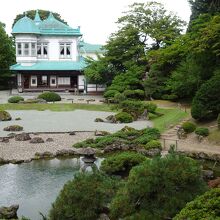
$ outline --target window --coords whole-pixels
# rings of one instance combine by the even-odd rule
[[[60,58],[71,58],[71,43],[60,43]]]
[[[54,79],[52,79],[51,82],[51,84],[54,84],[52,85],[56,84],[56,80]]]
[[[17,55],[20,56],[22,55],[22,44],[21,43],[17,43]]]
[[[24,56],[29,56],[29,43],[24,43]]]
[[[48,43],[38,43],[37,46],[37,56],[40,58],[47,58],[48,56]]]
[[[17,56],[36,56],[36,43],[22,42],[20,42],[16,44],[17,54]]]
[[[31,54],[32,56],[36,56],[36,43],[31,43]]]
[[[37,86],[37,76],[31,76],[31,86]]]
[[[58,80],[58,84],[61,85],[70,85],[70,77],[59,77]]]
[[[35,85],[36,83],[36,79],[32,79],[32,85]]]
[[[47,85],[47,77],[48,76],[44,75],[42,77],[42,85]]]

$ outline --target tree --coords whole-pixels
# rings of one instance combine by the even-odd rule
[[[220,189],[216,188],[208,191],[204,194],[198,197],[194,200],[188,203],[187,203],[186,207],[182,209],[180,213],[176,216],[175,216],[174,220],[183,220],[187,219],[194,220],[209,220],[207,219],[213,220],[211,219],[219,220],[220,218],[220,208],[219,210],[220,204]]]
[[[140,165],[133,168],[130,172],[127,183],[117,193],[111,203],[110,209],[112,218],[115,219],[121,218],[134,219],[155,219],[155,220],[171,218],[176,215],[176,213],[184,207],[187,202],[193,200],[197,194],[198,195],[206,190],[205,182],[201,178],[201,168],[197,162],[189,158],[173,153],[164,158],[159,158],[148,160]]]
[[[53,204],[49,215],[51,220],[69,220],[73,219],[78,220],[96,220],[114,194],[115,186],[115,182],[109,177],[105,176],[100,173],[82,173],[75,176],[74,179],[66,183],[60,193],[56,200]]]
[[[183,27],[186,23],[177,16],[172,13],[167,11],[162,4],[152,1],[147,3],[135,3],[132,5],[130,5],[130,11],[126,12],[124,16],[118,19],[118,24],[125,25],[129,24],[133,26],[138,30],[142,41],[147,45],[148,49],[152,48],[157,49],[166,45],[170,45],[173,41],[175,39],[181,34]],[[149,43],[149,39],[151,42],[153,43]]]
[[[15,62],[15,51],[12,39],[6,33],[4,27],[5,29],[5,25],[4,24],[0,22],[0,61],[0,89],[7,85],[8,78],[10,75],[9,67]]]
[[[220,111],[220,98],[219,93],[220,95],[220,68],[213,77],[203,84],[199,90],[197,92],[193,100],[192,104],[191,113],[193,118],[200,120],[202,119],[217,118],[218,114]]]
[[[30,10],[28,11],[21,13],[23,14],[18,14],[14,20],[12,27],[13,27],[16,22],[20,19],[25,16],[26,13],[26,16],[32,19],[34,19],[35,18],[36,10]],[[47,18],[48,18],[48,17],[50,13],[50,11],[44,10],[38,10],[39,14],[41,19],[44,20]],[[62,19],[60,14],[55,12],[52,12],[55,18],[60,21],[66,24],[68,23],[66,21]]]

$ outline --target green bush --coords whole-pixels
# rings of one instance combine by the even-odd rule
[[[124,94],[122,93],[116,93],[114,97],[114,101],[117,103],[119,103],[125,100],[126,100],[126,98]]]
[[[195,131],[196,127],[196,125],[194,123],[190,122],[186,121],[188,122],[184,122],[182,125],[183,130],[187,133],[191,133]]]
[[[116,195],[113,199],[110,205],[110,219],[129,219],[129,216],[133,215],[137,217],[140,212],[145,213],[144,218],[132,218],[135,219],[153,219],[157,220],[162,219],[171,219],[185,206],[187,202],[191,201],[198,195],[204,192],[208,188],[201,177],[201,166],[194,160],[181,155],[171,154],[163,158],[155,158],[151,160],[146,160],[141,164],[132,168],[129,174],[128,180],[126,182],[118,191]]]
[[[138,153],[132,152],[124,152],[114,155],[113,155],[105,159],[102,163],[100,169],[106,173],[110,175],[118,175],[127,176],[132,167],[133,167],[140,164],[147,159],[146,158],[146,157]]]
[[[14,97],[10,97],[8,100],[9,103],[17,103],[21,101],[24,101],[24,98],[20,96],[12,96]]]
[[[61,100],[61,99],[60,95],[54,92],[45,92],[41,94],[38,96],[38,99],[43,99],[47,101],[48,102],[62,101]]]
[[[104,94],[104,98],[109,99],[110,98],[114,98],[116,94],[120,93],[116,90],[107,90]]]
[[[158,129],[154,128],[147,128],[142,130],[142,134],[134,140],[134,143],[141,145],[145,145],[149,142],[153,140],[156,140],[160,138],[160,133]]]
[[[133,122],[133,118],[132,115],[126,112],[121,112],[115,115],[116,121],[120,122],[121,123],[129,123]]]
[[[136,99],[143,100],[145,97],[145,92],[142,90],[139,89],[135,90],[126,90],[123,92],[124,96],[130,99]]]
[[[153,103],[148,103],[150,102],[144,104],[144,108],[148,110],[148,112],[155,113],[157,108],[157,105]]]
[[[73,180],[69,181],[66,183],[53,204],[49,214],[49,220],[65,220],[69,219],[80,220],[97,220],[102,211],[105,207],[110,201],[113,196],[114,196],[116,187],[116,182],[109,177],[97,172],[93,174],[91,173],[80,173],[75,176]]]
[[[218,129],[220,129],[220,112],[217,119]]]
[[[194,200],[188,203],[187,204],[185,208],[183,208],[179,214],[175,216],[174,220],[187,220],[185,219],[194,220],[219,220],[220,218],[220,213],[219,209],[220,205],[220,188],[216,188],[208,191],[204,194],[198,197]]]
[[[169,95],[167,94],[165,95],[164,96],[163,94],[162,99],[167,100],[173,100],[174,101],[178,99],[178,96],[174,94]]]
[[[208,128],[198,127],[200,128],[196,128],[195,133],[198,135],[205,137],[209,135],[209,129]]]
[[[161,141],[156,140],[152,140],[150,141],[145,145],[145,149],[149,150],[150,149],[155,149],[156,148],[162,150],[162,146],[160,142]]]

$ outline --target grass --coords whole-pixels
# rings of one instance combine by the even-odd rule
[[[157,112],[164,114],[163,116],[157,116],[150,114],[150,119],[153,123],[155,128],[157,128],[161,131],[159,132],[163,132],[168,129],[169,129],[170,126],[174,126],[180,122],[182,120],[188,117],[189,115],[189,113],[178,109],[176,108],[170,109],[158,108]]]
[[[102,111],[111,112],[113,111],[111,106],[106,104],[99,104],[101,105],[93,104],[85,104],[73,103],[75,104],[67,103],[59,103],[41,104],[37,103],[25,104],[15,104],[9,103],[7,104],[0,104],[0,110],[35,110],[42,111],[46,110],[57,111],[72,111],[77,109],[95,111]]]
[[[220,130],[218,129],[211,131],[209,137],[208,135],[208,139],[211,143],[212,142],[216,144],[220,144]]]

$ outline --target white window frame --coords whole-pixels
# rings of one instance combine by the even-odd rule
[[[38,42],[37,45],[37,57],[43,59],[44,59],[48,58],[49,50],[48,51],[49,46],[48,48],[48,43],[46,42]],[[47,54],[44,54],[44,50],[46,47]],[[40,54],[38,54],[38,51],[40,47]]]
[[[60,42],[59,45],[59,53],[60,59],[71,59],[72,57],[72,43],[70,42]],[[61,55],[61,48],[62,46],[64,50],[64,54]],[[69,50],[70,54],[67,54],[67,48],[69,48]]]
[[[50,86],[57,86],[57,81],[56,76],[50,76]],[[54,79],[55,81],[55,83],[51,83],[53,82]]]
[[[58,85],[62,85],[60,86],[65,85],[71,86],[69,85],[71,85],[71,81],[70,77],[58,77]]]
[[[31,87],[37,87],[37,76],[31,76]],[[33,81],[34,79],[36,83],[33,83],[32,79]]]

